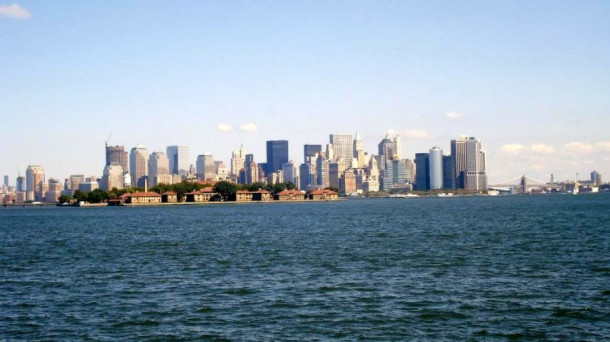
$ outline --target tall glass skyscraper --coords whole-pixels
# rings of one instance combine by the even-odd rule
[[[167,156],[169,160],[170,168],[170,173],[183,176],[189,173],[190,169],[189,154],[189,147],[185,146],[167,146],[166,151]]]
[[[329,138],[331,144],[332,144],[334,155],[334,159],[338,160],[343,162],[344,168],[351,167],[353,156],[353,144],[352,135],[342,134],[331,134]]]
[[[287,140],[274,140],[272,141],[267,141],[266,144],[267,159],[266,168],[266,174],[268,175],[279,170],[282,170],[283,165],[289,161],[289,149]]]

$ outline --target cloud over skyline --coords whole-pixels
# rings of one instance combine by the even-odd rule
[[[245,132],[254,132],[257,130],[257,126],[253,123],[249,123],[241,125],[240,129]]]
[[[502,147],[502,151],[503,151],[510,154],[518,154],[524,147],[523,145],[517,144],[508,144],[503,146]]]
[[[217,130],[223,132],[227,132],[232,130],[233,129],[231,125],[226,124],[222,123],[221,123],[217,125]]]
[[[0,16],[11,17],[9,18],[20,19],[26,19],[30,17],[31,17],[31,13],[27,10],[19,5],[19,4],[14,3],[9,5],[4,5],[0,4]]]
[[[540,153],[550,153],[555,152],[555,149],[553,147],[540,143],[536,143],[531,145],[531,149],[533,152]]]
[[[460,113],[456,112],[450,112],[446,114],[445,117],[451,120],[459,120],[465,117],[464,116],[464,115]]]

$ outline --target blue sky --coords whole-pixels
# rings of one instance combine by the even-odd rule
[[[362,133],[365,149],[373,154],[387,130],[401,134],[406,159],[437,144],[448,153],[449,140],[463,134],[482,139],[492,184],[524,173],[546,181],[553,172],[557,179],[586,178],[593,169],[610,178],[610,7],[609,1],[302,1],[99,1],[36,1],[0,2],[0,143],[3,149],[0,173],[14,176],[30,164],[43,164],[49,177],[65,178],[70,174],[101,175],[104,164],[104,140],[112,133],[110,142],[130,148],[141,142],[152,152],[174,144],[190,146],[193,164],[197,154],[208,152],[229,164],[231,151],[243,144],[256,161],[265,161],[265,140],[289,139],[291,158],[301,163],[303,143],[327,143],[329,133]]]

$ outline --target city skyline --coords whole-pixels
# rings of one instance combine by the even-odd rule
[[[60,5],[41,1],[18,1],[16,7],[0,2],[0,28],[7,38],[0,41],[0,57],[3,61],[0,89],[0,120],[6,125],[0,142],[5,148],[0,171],[14,185],[18,167],[23,176],[28,165],[43,165],[47,176],[62,179],[74,173],[101,177],[104,163],[103,141],[112,133],[109,145],[123,145],[128,152],[140,142],[152,153],[173,145],[190,147],[189,163],[194,165],[198,155],[208,152],[229,166],[231,153],[243,144],[259,163],[264,161],[266,140],[288,140],[291,145],[289,159],[301,164],[304,144],[327,144],[329,134],[360,134],[364,150],[373,155],[382,136],[399,134],[402,140],[402,157],[412,159],[438,145],[447,154],[450,140],[464,134],[483,139],[490,185],[523,174],[547,181],[553,172],[557,181],[585,177],[593,170],[605,175],[610,173],[610,140],[606,129],[609,119],[610,25],[606,20],[610,7],[606,2],[568,3],[542,2],[481,3],[417,2],[313,2],[304,4],[196,3],[186,5],[126,3],[119,6],[68,1]]]

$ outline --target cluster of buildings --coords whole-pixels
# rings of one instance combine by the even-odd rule
[[[330,134],[326,144],[307,144],[303,146],[303,162],[299,163],[289,159],[289,142],[285,140],[271,140],[266,142],[266,159],[257,162],[254,155],[247,152],[243,145],[232,152],[229,165],[220,160],[215,160],[211,153],[198,154],[193,165],[188,146],[167,146],[165,151],[150,151],[143,145],[139,144],[127,151],[124,146],[105,146],[105,162],[101,177],[78,175],[72,175],[63,181],[53,178],[46,179],[44,168],[38,165],[28,165],[25,177],[19,176],[15,187],[9,187],[7,175],[2,193],[4,202],[56,202],[61,194],[73,195],[74,191],[88,192],[99,188],[104,190],[123,189],[134,187],[151,187],[161,183],[174,184],[187,180],[208,183],[224,180],[241,184],[271,184],[291,182],[302,191],[331,188],[346,196],[363,193],[382,191],[423,191],[441,189],[462,189],[472,192],[481,192],[488,189],[485,156],[481,141],[475,137],[461,136],[450,141],[450,148],[447,154],[439,146],[433,146],[426,152],[416,153],[414,159],[403,158],[401,137],[387,135],[381,139],[374,154],[364,151],[362,138],[357,132],[354,136],[347,134]],[[601,184],[601,175],[594,173],[594,183]]]

